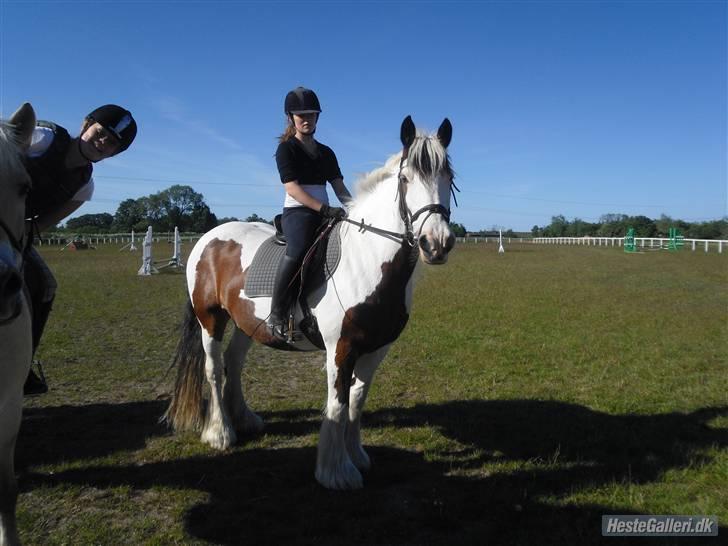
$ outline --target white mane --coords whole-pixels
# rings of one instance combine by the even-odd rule
[[[383,166],[377,168],[361,177],[356,183],[357,193],[371,192],[378,183],[397,174],[402,154],[402,152],[398,152],[390,157]]]
[[[435,134],[428,134],[418,131],[415,139],[409,149],[406,167],[412,169],[426,182],[432,179],[440,172],[444,170],[452,178],[453,174],[447,152]],[[382,181],[398,174],[402,152],[398,152],[390,157],[383,166],[378,168],[363,176],[356,184],[357,193],[370,192]]]

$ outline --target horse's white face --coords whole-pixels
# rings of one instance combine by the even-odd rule
[[[403,121],[401,137],[403,145],[408,152],[401,174],[407,182],[403,186],[403,196],[409,212],[413,219],[412,226],[422,261],[430,265],[443,264],[447,261],[449,251],[454,247],[455,237],[449,227],[450,198],[453,176],[446,150],[452,135],[452,128],[449,120],[445,119],[439,129],[437,135],[417,135],[410,116]]]
[[[18,109],[8,121],[0,124],[0,322],[11,320],[19,313],[21,304],[22,280],[20,269],[22,257],[22,242],[24,238],[25,200],[31,187],[30,178],[25,169],[22,160],[22,155],[28,148],[36,121],[32,107],[27,103]]]

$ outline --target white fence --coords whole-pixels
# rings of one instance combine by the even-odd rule
[[[591,246],[623,246],[624,237],[537,237],[531,239],[531,243],[538,244],[586,245]],[[684,248],[690,248],[693,252],[698,248],[702,248],[707,253],[712,246],[721,254],[724,245],[728,245],[728,240],[718,240],[690,239],[684,238],[682,240]],[[667,247],[671,240],[671,238],[643,237],[634,237],[636,248],[651,249],[657,249]]]
[[[100,234],[48,233],[35,238],[35,244],[40,246],[47,245],[58,245],[63,246],[75,240],[80,240],[92,245],[97,246],[101,244],[126,244],[131,243],[132,233]],[[170,232],[163,232],[154,234],[153,238],[153,242],[174,242],[174,231]],[[180,236],[181,241],[193,242],[198,240],[202,235],[200,234],[188,234]],[[143,239],[144,233],[134,235],[137,242]]]
[[[475,243],[473,244],[487,243],[491,242],[497,244],[499,243],[499,237],[494,237],[457,237],[456,240],[457,243]],[[511,243],[512,238],[508,237],[507,238],[503,238],[503,242],[509,244]],[[527,241],[527,239],[520,239],[516,238],[515,241],[520,242]]]

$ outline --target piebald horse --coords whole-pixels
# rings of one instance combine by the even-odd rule
[[[409,115],[401,125],[402,151],[389,158],[385,165],[363,177],[341,230],[341,260],[330,278],[306,298],[325,344],[328,393],[319,441],[315,477],[323,486],[333,489],[354,489],[362,487],[362,471],[370,468],[370,459],[361,444],[360,425],[363,408],[375,371],[393,342],[399,337],[408,320],[413,297],[414,271],[420,261],[426,264],[444,264],[456,240],[449,226],[453,174],[447,150],[452,134],[452,126],[446,118],[435,135],[419,133]],[[232,222],[217,227],[204,235],[192,249],[186,268],[189,297],[186,316],[174,363],[178,369],[172,399],[164,418],[175,430],[201,430],[201,440],[217,449],[226,449],[237,440],[236,432],[260,431],[264,425],[260,417],[249,409],[242,394],[241,373],[245,356],[253,340],[273,348],[315,350],[313,344],[303,342],[292,347],[271,336],[264,322],[270,311],[270,297],[247,297],[244,288],[247,271],[260,244],[274,234],[274,227],[261,223]],[[230,317],[236,326],[223,356],[222,342],[224,331]],[[212,389],[206,415],[204,409],[203,384],[205,376]],[[301,319],[300,308],[295,315]]]
[[[15,445],[21,421],[24,382],[31,364],[32,351],[30,310],[24,295],[22,271],[25,245],[25,199],[31,187],[31,182],[23,163],[22,156],[29,146],[36,120],[32,107],[25,102],[8,121],[0,121],[0,546],[19,544],[15,514],[17,490],[14,468]]]

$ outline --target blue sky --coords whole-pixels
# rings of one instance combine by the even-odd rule
[[[285,119],[281,108],[286,91],[300,84],[317,90],[323,109],[316,138],[335,149],[348,186],[398,150],[401,119],[410,113],[417,125],[435,131],[445,116],[455,126],[450,152],[462,193],[451,218],[472,230],[500,227],[523,231],[550,223],[553,214],[595,222],[604,213],[640,214],[655,218],[663,214],[690,221],[712,220],[728,215],[726,82],[728,9],[726,1],[682,1],[356,2],[22,1],[0,0],[0,114],[7,118],[22,101],[31,101],[41,119],[53,120],[76,133],[85,114],[100,104],[115,102],[131,109],[140,126],[138,138],[130,150],[95,167],[96,196],[76,213],[114,212],[120,201],[157,192],[175,183],[189,184],[201,193],[218,217],[257,214],[270,219],[282,206],[283,194],[273,156]]]

